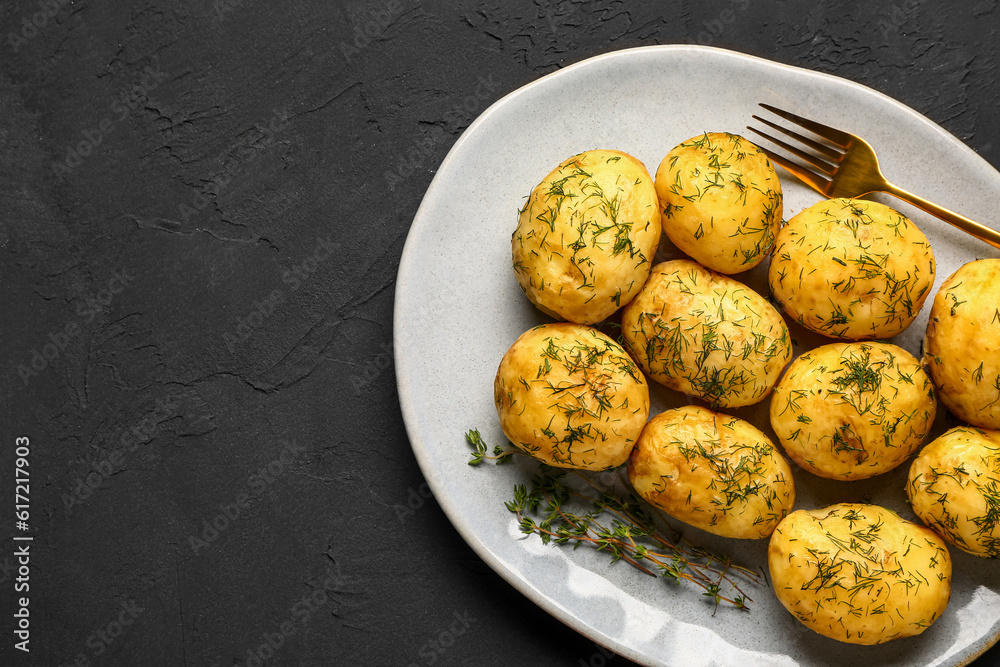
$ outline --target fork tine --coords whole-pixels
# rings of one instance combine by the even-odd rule
[[[842,158],[844,153],[828,146],[815,141],[809,138],[790,130],[767,119],[754,115],[753,118],[786,135],[807,146],[812,150],[825,156],[836,162]]]
[[[781,166],[802,181],[825,196],[832,181],[823,178],[814,172],[786,158],[758,145],[758,147],[771,161]]]
[[[801,126],[841,148],[847,149],[853,139],[853,135],[783,110],[761,102],[759,106],[783,118]]]
[[[802,160],[811,164],[828,176],[832,176],[836,170],[836,166],[822,159],[756,129],[747,125],[749,130],[766,139]],[[757,116],[753,116],[754,119],[760,120]]]

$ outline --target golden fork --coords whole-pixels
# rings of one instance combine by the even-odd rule
[[[795,140],[809,151],[794,146],[749,126],[747,128],[812,166],[805,166],[758,145],[771,160],[826,197],[856,197],[876,191],[889,193],[955,226],[969,234],[995,247],[1000,249],[1000,233],[952,211],[928,201],[890,183],[881,173],[875,152],[871,145],[858,136],[827,126],[761,102],[764,109],[811,132],[825,141],[818,142],[756,115],[751,117]]]

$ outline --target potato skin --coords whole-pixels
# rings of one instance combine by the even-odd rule
[[[929,317],[924,343],[924,360],[943,404],[956,416],[969,424],[987,429],[1000,429],[1000,259],[984,259],[967,263],[946,279],[935,296]]]
[[[993,559],[1000,557],[1000,431],[978,429],[973,427],[957,427],[948,431],[923,448],[910,467],[906,489],[913,510],[926,525],[937,532],[953,545],[973,555]]]
[[[622,330],[626,345],[645,372],[653,379],[671,388],[707,401],[713,407],[740,407],[758,402],[768,395],[791,356],[790,336],[785,322],[773,306],[750,288],[729,277],[713,272],[690,260],[672,260],[655,266],[648,281],[638,296],[622,312]]]
[[[770,289],[789,315],[810,330],[835,339],[854,340],[892,337],[906,329],[916,317],[929,293],[935,279],[935,261],[928,239],[908,218],[883,204],[862,200],[841,198],[821,201],[795,215],[778,233],[768,272]]]
[[[704,133],[674,147],[661,162],[656,173],[655,184],[661,207],[663,230],[678,248],[709,269],[726,274],[748,271],[761,263],[771,250],[782,219],[782,189],[774,168],[766,156],[751,142],[738,135],[726,133]]]
[[[533,190],[519,216],[518,224],[512,236],[512,257],[515,274],[522,291],[540,310],[557,319],[582,324],[601,322],[631,300],[638,293],[648,276],[661,234],[658,215],[658,202],[652,178],[639,160],[623,152],[610,150],[591,150],[565,160]]]
[[[830,343],[801,355],[790,365],[775,389],[770,404],[770,422],[786,453],[807,471],[830,479],[859,480],[884,473],[898,466],[922,444],[932,425],[936,414],[936,398],[930,379],[915,358],[906,351],[891,343]]]
[[[638,494],[673,517],[709,532],[727,537],[746,539],[766,538],[792,508],[795,500],[794,482],[789,466],[767,437],[749,422],[698,406],[690,405],[660,413],[647,423],[630,458],[627,475]]]
[[[512,444],[537,459],[555,467],[600,470],[621,465],[626,461],[648,417],[649,407],[648,386],[639,369],[621,346],[604,334],[587,326],[559,323],[537,326],[522,334],[506,353],[499,366],[494,385],[494,398],[502,429]]]
[[[822,635],[847,643],[871,645],[922,633],[942,614],[950,598],[952,563],[945,543],[936,533],[922,526],[905,521],[889,510],[874,505],[840,504],[817,510],[793,512],[779,524],[772,535],[768,550],[768,562],[773,589],[782,605],[805,626]]]

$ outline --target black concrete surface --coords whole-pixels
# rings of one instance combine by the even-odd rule
[[[394,282],[402,245],[421,197],[449,148],[475,116],[504,94],[562,67],[615,49],[654,44],[702,42],[842,76],[890,94],[940,123],[995,165],[1000,165],[997,1],[961,3],[741,0],[646,2],[616,0],[289,2],[257,0],[14,0],[0,5],[0,399],[2,403],[0,509],[5,546],[0,557],[0,665],[629,665],[547,615],[493,573],[458,536],[425,488],[400,419],[391,354]],[[30,536],[30,655],[15,649],[16,571],[13,536]],[[15,456],[18,437],[29,438],[29,531],[15,529]],[[996,648],[974,664],[1000,664]]]

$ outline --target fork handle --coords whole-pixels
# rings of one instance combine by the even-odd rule
[[[973,236],[991,245],[996,248],[1000,249],[1000,232],[985,226],[950,210],[922,198],[888,182],[885,191],[947,222]]]

